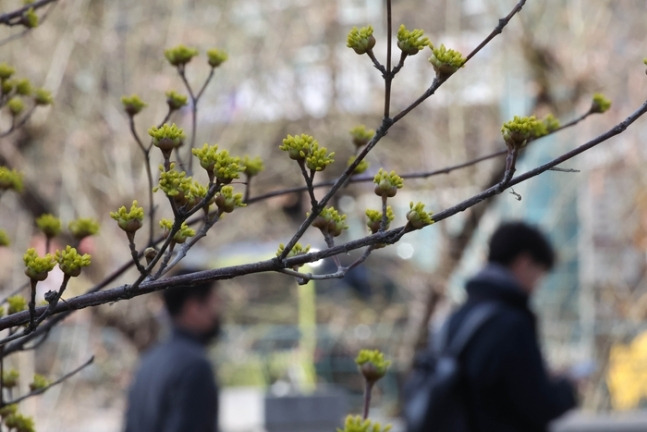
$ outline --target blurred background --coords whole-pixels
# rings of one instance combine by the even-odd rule
[[[381,0],[166,0],[62,0],[51,4],[40,27],[25,34],[18,28],[0,28],[0,60],[14,65],[18,74],[53,92],[55,106],[37,112],[26,126],[0,143],[1,160],[25,173],[26,192],[2,196],[1,227],[12,234],[12,248],[0,248],[0,286],[7,292],[24,282],[22,255],[28,246],[43,246],[32,220],[48,211],[65,222],[81,216],[101,220],[101,232],[84,245],[94,264],[71,286],[69,295],[82,293],[128,260],[127,241],[108,213],[148,195],[143,155],[130,134],[120,97],[137,93],[149,106],[135,119],[140,136],[165,117],[165,91],[186,92],[177,73],[164,59],[163,51],[180,43],[198,48],[202,54],[186,67],[190,83],[198,88],[209,72],[204,51],[217,46],[230,54],[200,101],[196,144],[215,143],[236,155],[261,156],[266,168],[251,185],[251,197],[303,184],[299,169],[277,148],[287,134],[309,133],[336,154],[337,163],[323,173],[322,181],[340,175],[354,150],[348,130],[359,124],[377,128],[383,112],[383,82],[369,60],[346,47],[346,35],[353,26],[374,26],[378,61],[385,62],[385,2]],[[645,173],[647,122],[642,118],[625,133],[563,165],[574,172],[550,171],[450,219],[404,237],[398,244],[379,250],[343,280],[318,281],[301,287],[284,274],[260,274],[220,283],[227,304],[225,335],[212,353],[224,395],[224,432],[261,430],[263,397],[344,390],[344,412],[358,412],[363,385],[353,361],[360,348],[380,348],[394,364],[374,396],[374,417],[398,422],[401,383],[416,350],[426,343],[428,324],[439,320],[463,298],[462,284],[483,262],[485,242],[498,221],[511,217],[527,219],[545,229],[559,250],[559,266],[535,299],[548,358],[559,369],[590,362],[595,370],[585,392],[582,410],[588,415],[632,416],[647,403],[647,289],[647,178]],[[428,100],[397,124],[368,157],[371,176],[381,167],[401,174],[431,172],[504,149],[499,126],[516,115],[555,115],[564,123],[588,111],[593,93],[601,92],[613,102],[612,109],[560,134],[535,142],[525,151],[517,167],[519,174],[603,133],[629,115],[646,99],[647,79],[642,59],[647,55],[644,0],[547,0],[528,3],[504,32]],[[126,388],[139,354],[164,333],[165,319],[158,296],[151,295],[75,313],[52,333],[47,343],[12,359],[23,370],[58,377],[95,354],[95,365],[41,397],[26,402],[40,431],[119,430]],[[270,258],[306,216],[309,200],[304,194],[284,194],[248,206],[221,220],[185,261],[210,268]],[[469,53],[517,3],[509,0],[399,0],[393,4],[393,24],[422,29],[433,43]],[[504,158],[494,158],[447,174],[405,180],[405,187],[391,203],[401,226],[410,201],[423,201],[428,209],[440,211],[484,189],[501,178]],[[408,60],[393,82],[392,113],[405,108],[431,84],[434,74],[426,51]],[[348,216],[349,229],[340,241],[365,236],[364,210],[381,206],[370,183],[354,183],[343,189],[334,204]],[[326,247],[318,230],[309,230],[302,241],[317,249]],[[189,129],[190,107],[171,120]],[[333,262],[313,263],[312,272],[327,272]],[[155,195],[161,217],[169,213],[159,192]],[[134,273],[128,273],[113,285],[133,281]],[[20,3],[5,1],[2,12]],[[163,159],[154,154],[153,169]],[[349,264],[357,255],[340,257]]]

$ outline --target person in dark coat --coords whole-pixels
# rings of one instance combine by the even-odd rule
[[[495,316],[483,325],[469,342],[461,357],[465,376],[464,387],[470,425],[474,432],[546,432],[550,422],[576,406],[576,393],[574,384],[568,379],[550,373],[545,366],[538,340],[536,318],[529,306],[529,301],[545,273],[554,266],[554,251],[545,236],[536,228],[521,222],[507,222],[499,226],[490,239],[487,265],[466,284],[467,302],[449,318],[449,338],[456,332],[459,323],[481,302],[497,302],[502,306]]]
[[[170,336],[143,356],[129,391],[125,419],[125,432],[216,432],[218,415],[218,391],[212,366],[206,355],[206,346],[219,334],[221,302],[212,283],[203,283],[195,285],[170,288],[163,292],[164,302],[172,322]],[[194,272],[185,269],[184,274]]]

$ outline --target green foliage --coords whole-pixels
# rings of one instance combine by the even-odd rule
[[[371,129],[367,129],[364,125],[359,125],[350,130],[351,138],[352,136],[352,141],[355,146],[359,148],[364,146],[372,139],[375,134],[375,131]]]
[[[49,272],[53,269],[56,264],[56,260],[52,254],[48,253],[44,256],[40,257],[34,248],[29,248],[23,257],[23,259],[25,266],[25,274],[33,281],[42,281],[46,279]]]
[[[324,208],[314,220],[312,224],[314,227],[319,228],[324,235],[329,235],[333,237],[339,236],[344,230],[348,229],[348,225],[346,223],[347,216],[338,212],[334,207],[330,206],[325,208]]]
[[[603,113],[607,111],[611,106],[611,101],[604,96],[603,94],[599,93],[595,93],[593,96],[592,102],[590,110],[591,113]]]
[[[242,161],[243,171],[248,177],[252,177],[258,175],[264,168],[264,163],[260,157],[251,158],[245,155]]]
[[[174,234],[173,239],[174,242],[180,244],[184,243],[187,239],[187,238],[195,236],[196,232],[185,223],[187,222],[182,222],[179,230]],[[173,221],[169,219],[161,219],[160,222],[160,227],[166,230],[167,234],[170,233],[173,227]]]
[[[79,241],[84,238],[89,236],[96,235],[99,231],[100,227],[99,223],[95,220],[91,218],[79,218],[72,221],[68,224],[68,228],[73,236]]]
[[[433,65],[436,75],[440,79],[444,79],[450,76],[465,64],[465,60],[460,52],[450,49],[448,49],[442,44],[437,48],[430,46],[432,53],[428,61]]]
[[[118,226],[127,233],[133,233],[141,228],[144,215],[144,209],[138,205],[138,200],[133,200],[130,210],[127,210],[125,206],[120,207],[117,212],[111,212],[109,216],[118,222]]]
[[[40,374],[36,373],[35,373],[32,381],[29,385],[30,390],[33,391],[39,390],[47,388],[50,384],[50,381],[44,376]]]
[[[428,38],[424,36],[423,30],[417,29],[409,31],[403,23],[399,28],[397,35],[398,40],[397,44],[404,54],[411,56],[415,55],[427,46],[432,46]]]
[[[375,423],[368,419],[364,420],[360,415],[354,416],[350,415],[346,417],[344,427],[343,429],[337,428],[337,432],[387,432],[391,430],[391,425],[387,425],[382,427],[380,423],[375,422]]]
[[[62,224],[61,220],[57,217],[51,214],[44,214],[36,219],[36,224],[39,229],[44,233],[47,238],[51,238],[55,237],[60,234],[62,228]]]
[[[59,267],[64,274],[71,277],[75,277],[79,276],[83,267],[88,267],[91,263],[91,256],[87,254],[80,255],[77,250],[70,246],[68,244],[64,250],[58,250],[55,255],[55,258],[58,263]]]
[[[214,68],[218,67],[228,59],[227,53],[221,50],[213,48],[207,51],[208,62],[211,67]]]
[[[243,195],[240,193],[234,193],[233,186],[223,186],[216,197],[215,202],[219,210],[225,213],[231,213],[235,208],[240,207],[245,207],[246,205],[243,201]]]
[[[366,53],[371,50],[375,45],[376,41],[373,35],[373,30],[372,26],[368,26],[358,29],[354,26],[350,31],[347,37],[347,47],[352,48],[357,54],[361,55]]]
[[[34,103],[38,106],[45,106],[53,104],[53,98],[51,94],[48,90],[40,88],[34,89]]]
[[[0,165],[0,191],[10,190],[11,189],[20,192],[23,190],[22,174],[15,170],[11,170],[8,168]]]
[[[171,65],[176,66],[183,66],[190,62],[192,58],[198,55],[198,50],[194,48],[190,48],[183,45],[179,45],[175,47],[165,50],[164,54],[167,60]]]
[[[167,102],[169,109],[173,111],[181,108],[187,105],[188,96],[180,94],[172,90],[165,93]]]
[[[412,202],[410,202],[410,209],[406,216],[410,226],[415,229],[419,229],[423,227],[434,223],[432,217],[433,213],[425,211],[423,203],[419,202],[415,204]]]
[[[17,386],[20,375],[18,370],[11,368],[13,369],[3,371],[2,376],[2,382],[3,388],[13,388]],[[26,308],[26,301],[25,306]]]
[[[538,120],[535,116],[524,117],[514,116],[513,120],[511,120],[503,124],[501,130],[504,140],[509,148],[514,148],[519,149],[527,145],[528,142],[548,134],[547,126],[543,122]]]
[[[403,179],[394,172],[396,171],[392,171],[388,173],[384,170],[381,167],[378,172],[374,177],[374,182],[376,185],[374,189],[375,194],[382,197],[392,197],[396,195],[398,189],[403,188]]]
[[[19,295],[15,295],[7,298],[8,308],[7,313],[10,314],[16,313],[27,309],[27,300],[23,296]]]
[[[21,98],[17,97],[13,97],[7,102],[7,106],[9,110],[11,115],[15,117],[21,114],[24,110],[25,106],[24,102]]]
[[[153,145],[161,149],[165,155],[170,153],[173,149],[181,146],[185,137],[184,131],[175,124],[168,124],[166,123],[160,127],[152,126],[148,131],[148,133],[152,138]]]
[[[239,178],[239,173],[244,169],[240,162],[240,158],[231,156],[227,150],[219,150],[217,145],[212,145],[204,144],[202,148],[198,149],[192,149],[192,154],[198,158],[202,167],[206,170],[211,182],[215,180],[221,184],[229,184],[233,180]]]
[[[365,172],[368,168],[369,167],[369,163],[364,159],[359,162],[359,163],[355,168],[353,172],[353,174],[361,174]],[[346,166],[348,166],[352,165],[355,161],[357,157],[355,156],[350,156]]]
[[[0,229],[0,247],[6,247],[10,245],[10,240],[5,230]]]
[[[380,229],[382,222],[383,218],[383,214],[381,211],[370,209],[366,209],[365,213],[368,219],[367,224],[368,227],[373,234],[377,233]],[[394,213],[391,206],[387,206],[386,213],[386,224],[384,228],[387,229],[389,228],[390,224],[394,219]]]
[[[147,105],[147,104],[140,99],[138,95],[134,94],[130,96],[123,96],[121,99],[122,104],[127,114],[132,117],[142,111]]]

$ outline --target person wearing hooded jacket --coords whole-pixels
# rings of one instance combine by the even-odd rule
[[[543,432],[548,430],[549,423],[577,405],[575,384],[565,377],[552,374],[548,371],[541,352],[537,331],[537,319],[530,307],[529,303],[542,278],[553,266],[555,261],[553,248],[541,231],[523,222],[506,222],[499,226],[490,239],[488,261],[484,268],[468,281],[466,286],[467,300],[449,319],[448,335],[450,339],[461,323],[475,307],[483,302],[496,302],[499,306],[496,314],[479,329],[463,351],[460,359],[464,375],[462,390],[469,415],[470,432]]]

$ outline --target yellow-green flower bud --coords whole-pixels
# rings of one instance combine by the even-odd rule
[[[0,409],[0,417],[4,419],[5,418],[9,416],[17,413],[17,404],[13,404],[7,405],[1,408]]]
[[[30,81],[27,79],[21,79],[16,81],[15,85],[16,93],[19,95],[23,96],[27,96],[31,95],[32,91],[32,87]]]
[[[350,31],[347,37],[347,47],[352,48],[357,54],[361,55],[366,53],[370,50],[375,46],[376,41],[373,35],[373,28],[370,26],[360,28],[358,30],[357,27],[353,27]]]
[[[3,191],[12,189],[18,192],[21,192],[23,188],[22,175],[21,173],[15,170],[11,170],[8,168],[0,165],[0,191]]]
[[[2,380],[3,388],[8,388],[8,389],[16,387],[18,383],[20,375],[18,370],[14,369],[4,370],[2,376]]]
[[[172,90],[166,92],[167,102],[168,106],[171,111],[178,110],[187,105],[187,101],[188,99],[186,95],[182,95]]]
[[[198,55],[198,50],[194,48],[190,48],[183,45],[177,45],[179,46],[165,50],[164,54],[167,60],[171,65],[176,66],[183,66],[190,62],[192,58]]]
[[[28,28],[34,28],[38,26],[39,22],[39,18],[37,14],[35,12],[34,8],[31,8],[24,12],[21,20],[21,24]]]
[[[356,175],[364,173],[368,168],[369,167],[369,163],[364,159],[362,159],[352,172]],[[348,166],[352,165],[355,161],[356,160],[356,156],[351,156],[347,162],[347,166]]]
[[[593,96],[592,102],[590,110],[591,113],[603,113],[607,111],[611,106],[611,101],[604,96],[603,94],[599,93],[595,93]]]
[[[192,154],[198,158],[202,167],[206,170],[211,182],[215,180],[223,184],[229,184],[233,180],[239,178],[239,174],[243,168],[240,162],[240,158],[231,156],[227,150],[218,150],[218,146],[214,144],[210,146],[205,143],[201,149],[192,149]]]
[[[33,418],[24,415],[19,413],[17,413],[7,417],[4,421],[5,424],[9,430],[19,432],[35,432],[35,427]]]
[[[181,244],[185,242],[187,238],[195,236],[196,232],[185,223],[187,222],[182,222],[180,229],[174,234],[173,239],[175,243]],[[168,219],[162,219],[160,222],[160,227],[161,227],[170,233],[173,226],[173,222]]]
[[[323,147],[319,147],[318,143],[315,141],[311,147],[310,152],[306,158],[306,166],[312,171],[323,171],[326,167],[334,162],[334,157],[335,153],[333,152],[328,153],[327,148]]]
[[[12,97],[7,103],[8,108],[12,116],[16,117],[17,116],[21,113],[22,113],[25,107],[24,101],[21,98],[17,97]]]
[[[355,147],[359,148],[365,146],[372,139],[375,134],[375,131],[371,129],[366,129],[365,125],[360,125],[351,129],[350,133],[352,137],[352,141]]]
[[[460,52],[451,49],[447,49],[442,43],[440,47],[436,48],[430,46],[432,53],[428,61],[433,65],[436,75],[440,79],[444,79],[450,76],[465,64],[465,60]]]
[[[555,131],[555,130],[559,129],[560,125],[560,121],[552,114],[548,114],[542,121],[546,128],[547,133],[550,133]]]
[[[264,165],[262,160],[259,156],[252,159],[247,156],[245,156],[242,161],[243,171],[248,177],[252,177],[258,175],[264,169]]]
[[[412,56],[416,54],[426,46],[430,46],[430,42],[428,38],[424,37],[424,32],[418,28],[410,31],[402,24],[399,28],[397,35],[398,40],[397,45],[406,55]]]
[[[312,224],[314,227],[319,228],[324,235],[328,234],[334,237],[339,236],[344,230],[348,229],[348,225],[346,223],[346,215],[340,213],[333,207],[325,207],[314,220]]]
[[[15,69],[6,63],[4,62],[0,64],[0,80],[4,81],[8,79],[15,73]]]
[[[123,96],[121,99],[122,104],[127,114],[132,117],[142,111],[147,105],[147,104],[140,99],[139,96],[134,94],[130,96]]]
[[[167,156],[173,149],[181,146],[185,137],[184,131],[175,124],[166,124],[166,123],[159,128],[154,126],[149,129],[148,132],[152,139],[153,144],[161,150]]]
[[[382,223],[383,217],[383,212],[376,210],[368,209],[364,212],[368,219],[367,226],[370,230],[372,234],[377,233],[380,229]],[[386,217],[386,222],[385,229],[388,229],[395,216],[391,206],[387,206]]]
[[[358,366],[360,371],[368,383],[374,383],[385,375],[391,362],[384,359],[383,353],[378,350],[360,350],[360,351],[355,361]]]
[[[56,252],[55,258],[58,263],[59,267],[64,274],[73,277],[79,276],[83,267],[88,267],[91,263],[91,256],[88,254],[79,254],[76,249],[68,245],[67,245],[65,249]]]
[[[5,230],[0,229],[0,247],[6,247],[10,245],[10,240]]]
[[[398,189],[403,188],[403,182],[402,178],[395,173],[395,170],[388,173],[381,168],[380,168],[378,172],[374,177],[374,182],[376,185],[374,189],[375,194],[382,197],[392,197],[396,195]]]
[[[519,149],[527,145],[528,142],[548,134],[547,126],[541,121],[537,120],[535,116],[525,117],[520,117],[516,116],[510,121],[504,123],[501,130],[503,138],[507,145],[510,149],[514,148]]]
[[[77,239],[80,240],[86,237],[94,235],[98,233],[100,227],[99,223],[95,220],[91,218],[80,218],[73,221],[68,224],[68,228],[73,236]]]
[[[299,161],[305,161],[306,157],[311,153],[312,148],[316,145],[318,146],[318,142],[312,136],[305,134],[293,136],[289,135],[284,139],[279,147],[280,150],[286,151],[291,159]]]
[[[61,233],[62,227],[62,223],[60,219],[53,215],[49,214],[44,214],[36,219],[36,224],[39,229],[45,234],[47,238],[51,238],[55,237]]]
[[[215,203],[220,210],[225,213],[231,213],[237,207],[245,207],[246,205],[243,201],[243,195],[239,193],[234,194],[233,187],[229,186],[223,186],[218,194],[215,199]]]
[[[208,62],[211,67],[214,68],[218,67],[228,59],[227,53],[221,50],[217,49],[211,49],[207,51]]]
[[[138,200],[133,200],[130,210],[127,210],[125,206],[120,207],[117,212],[110,212],[110,217],[117,221],[120,228],[128,233],[133,233],[142,227],[142,223],[144,216],[144,209],[138,205]]]
[[[51,93],[45,89],[39,88],[34,91],[34,103],[39,106],[44,106],[53,104],[53,99]]]
[[[35,249],[33,248],[29,248],[23,257],[23,259],[25,266],[25,274],[33,281],[42,281],[46,279],[49,272],[53,269],[56,264],[56,260],[52,254],[48,253],[43,257],[39,257]]]
[[[45,377],[43,375],[39,374],[35,373],[37,374],[34,374],[33,380],[29,385],[30,390],[33,391],[44,389],[50,385],[50,381]]]
[[[8,314],[13,314],[27,309],[27,300],[23,296],[19,295],[15,295],[7,298],[8,308]]]
[[[310,249],[310,245],[303,247],[300,243],[296,243],[287,255],[286,257],[288,258],[308,253]],[[285,249],[285,244],[281,243],[276,253],[277,257],[282,255]],[[294,266],[293,269],[298,271],[299,266]]]
[[[434,223],[432,216],[433,213],[429,212],[429,213],[424,210],[424,204],[420,202],[416,203],[410,202],[410,209],[406,216],[409,224],[413,229],[419,229],[423,227]]]
[[[345,420],[344,427],[343,429],[337,428],[337,432],[389,432],[392,426],[389,424],[383,427],[380,423],[372,421],[368,419],[364,419],[359,415],[355,416],[351,415],[348,415]]]

